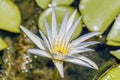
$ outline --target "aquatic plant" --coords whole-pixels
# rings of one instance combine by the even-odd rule
[[[119,74],[120,68],[119,70],[120,56],[120,26],[119,28],[120,15],[118,15],[120,11],[120,0],[65,0],[63,1],[59,0],[0,0],[0,80],[56,80],[99,80],[110,79],[119,80]],[[42,33],[40,34],[41,40],[45,45],[43,37],[42,39],[42,35],[43,33],[48,40],[48,37],[46,31],[46,27],[44,24],[44,19],[46,19],[46,22],[50,25],[51,25],[52,22],[51,18],[52,6],[54,6],[56,14],[57,29],[57,33],[59,33],[60,27],[65,14],[67,9],[68,18],[68,20],[75,9],[79,10],[77,11],[73,21],[74,23],[78,18],[81,14],[82,17],[72,35],[68,44],[71,44],[74,40],[75,39],[80,36],[85,36],[86,33],[91,34],[90,31],[99,31],[103,34],[102,35],[94,37],[87,39],[79,44],[80,45],[83,43],[88,44],[86,43],[97,41],[101,42],[102,43],[98,45],[88,46],[84,48],[88,49],[87,47],[92,48],[90,51],[80,52],[82,53],[78,54],[69,55],[76,58],[80,57],[85,58],[89,58],[95,62],[99,68],[99,70],[93,70],[89,68],[83,67],[78,65],[74,65],[70,63],[64,63],[64,72],[65,77],[62,79],[62,77],[58,76],[58,71],[56,67],[52,67],[55,65],[52,62],[53,59],[57,59],[55,60],[61,63],[62,61],[62,64],[64,60],[60,61],[59,59],[59,55],[55,53],[54,54],[52,54],[56,56],[51,59],[51,54],[50,56],[49,54],[50,58],[45,58],[40,56],[34,55],[36,53],[30,54],[26,50],[34,47],[35,48],[36,47],[27,36],[27,35],[22,32],[20,32],[20,29],[18,25],[23,25],[32,32],[37,35],[40,35],[38,34],[38,30],[39,28]],[[64,56],[68,56],[68,54],[60,54],[63,55],[61,58],[64,58]],[[84,60],[81,60],[89,65],[91,64]],[[52,26],[49,26],[51,31],[52,27]],[[58,47],[62,49],[61,47],[57,46],[56,48]],[[58,41],[55,38],[56,42]],[[57,50],[54,52],[57,52],[58,48]],[[96,50],[93,52],[92,50]],[[87,41],[89,42],[84,42]]]
[[[98,69],[97,65],[92,61],[86,57],[81,55],[77,56],[76,55],[76,54],[88,51],[95,51],[92,49],[86,47],[92,45],[100,43],[96,41],[84,42],[84,41],[96,35],[97,35],[101,34],[99,32],[95,32],[89,33],[78,38],[72,41],[71,42],[72,34],[73,34],[76,27],[78,23],[81,19],[81,17],[79,17],[73,24],[73,21],[76,11],[72,14],[69,20],[67,20],[68,18],[68,14],[67,10],[66,13],[60,27],[60,29],[58,29],[56,20],[55,11],[53,7],[52,9],[52,28],[51,30],[48,24],[45,19],[44,21],[46,28],[47,34],[47,38],[39,29],[39,31],[41,35],[42,39],[33,34],[33,33],[24,27],[22,26],[20,26],[21,30],[37,45],[39,49],[28,49],[28,52],[34,54],[44,57],[46,57],[52,59],[53,62],[57,68],[62,78],[63,76],[64,78],[63,65],[63,61],[68,62],[69,62],[80,65],[88,67],[95,69]]]

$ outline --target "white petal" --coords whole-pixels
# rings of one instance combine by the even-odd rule
[[[54,59],[58,59],[59,56],[57,54],[53,53],[52,54],[52,55]]]
[[[75,48],[71,50],[69,54],[68,52],[69,55],[76,54],[89,51],[95,51],[92,49],[87,48],[83,48],[79,49]]]
[[[91,65],[86,62],[76,58],[77,59],[74,58],[70,58],[72,59],[65,59],[64,61],[73,63],[79,65],[88,67],[93,68]]]
[[[49,48],[51,48],[50,45],[49,41],[48,40],[44,34],[39,30],[40,33],[42,38],[50,52],[51,49]]]
[[[89,58],[82,56],[77,57],[73,56],[64,56],[64,61],[69,62],[76,64],[81,65],[95,69],[98,69],[97,65],[91,60]]]
[[[89,63],[93,68],[94,69],[98,70],[98,66],[95,64],[97,63],[95,63],[91,60],[88,58],[84,56],[82,56],[78,57],[78,58]]]
[[[69,55],[66,55],[68,56],[63,56],[63,58],[64,60],[69,59],[77,59],[72,55],[73,56]]]
[[[52,34],[54,38],[56,37],[57,33],[57,24],[56,19],[55,10],[53,6],[52,9]]]
[[[63,62],[61,62],[53,60],[53,61],[55,65],[58,70],[58,71],[62,78],[64,77],[64,73],[63,66]]]
[[[92,37],[96,35],[102,34],[98,32],[92,32],[87,34],[86,34],[80,37],[73,41],[72,41],[71,45],[76,45]]]
[[[100,42],[95,41],[91,41],[89,42],[85,42],[75,45],[74,44],[70,46],[73,47],[78,48],[78,49],[87,47],[95,44],[99,44]]]
[[[46,21],[46,19],[44,19],[45,27],[46,25],[47,36],[49,41],[51,45],[52,47],[53,45],[53,41],[52,43],[53,39],[52,33],[48,24]]]
[[[71,37],[77,26],[77,25],[81,19],[83,17],[79,17],[73,24],[69,30],[66,34],[65,36],[66,38],[66,42],[69,42]]]
[[[24,27],[22,26],[19,27],[23,30],[21,31],[24,31],[27,36],[36,44],[39,48],[45,50],[45,46],[44,48],[43,43],[41,39],[30,31]]]
[[[28,52],[34,54],[44,57],[51,58],[51,56],[46,52],[42,50],[38,49],[28,49]]]
[[[66,28],[68,16],[68,12],[66,10],[66,13],[63,19],[62,23],[60,27],[59,34],[60,39],[64,37],[62,36],[64,36],[66,32]]]
[[[66,32],[70,29],[73,23],[75,15],[76,15],[77,10],[76,9],[70,17],[67,23],[67,27]]]

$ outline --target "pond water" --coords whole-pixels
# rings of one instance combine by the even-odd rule
[[[2,30],[0,30],[0,35],[9,46],[8,48],[1,51],[0,52],[0,80],[50,80],[54,79],[52,78],[53,76],[55,67],[52,61],[49,59],[31,54],[30,55],[27,51],[27,49],[31,48],[36,47],[32,42],[23,32],[19,33],[14,33]],[[105,33],[100,36],[97,36],[90,39],[87,41],[98,41],[102,43],[89,47],[95,49],[95,51],[81,53],[81,55],[83,55],[89,58],[95,62],[98,65],[99,69],[100,70],[93,70],[93,69],[81,66],[75,65],[71,63],[64,63],[64,73],[65,77],[63,78],[59,77],[61,76],[59,74],[57,80],[92,80],[94,77],[94,80],[97,80],[98,77],[114,64],[119,63],[119,60],[115,58],[109,53],[111,49],[112,50],[115,50],[120,49],[120,47],[114,47],[106,45],[106,39],[108,32],[111,28],[111,27],[110,27]],[[15,3],[20,9],[20,11],[22,15],[22,20],[21,24],[23,25],[34,33],[38,35],[39,35],[38,29],[38,19],[39,15],[43,12],[44,9],[42,9],[36,4],[34,0],[13,0]],[[74,2],[69,6],[76,8],[78,7],[79,0],[74,0]],[[89,32],[87,28],[85,27],[84,26],[81,33],[79,36],[83,35]]]

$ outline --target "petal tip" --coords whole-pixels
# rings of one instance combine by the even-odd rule
[[[98,70],[99,69],[97,65],[93,67],[95,68],[93,69]]]
[[[99,69],[97,65],[94,63],[94,66],[93,64],[91,68],[97,70]]]

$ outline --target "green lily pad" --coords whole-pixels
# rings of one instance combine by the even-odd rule
[[[35,1],[39,7],[44,8],[42,9],[46,9],[48,6],[48,4],[52,1],[50,0],[35,0]]]
[[[88,29],[91,31],[98,31],[102,33],[106,30],[114,19],[117,14],[119,13],[120,9],[120,0],[81,0],[79,6],[79,10],[80,10],[83,17],[83,21]]]
[[[13,2],[14,1],[8,0],[0,0],[0,29],[1,29],[12,32],[19,33],[20,31],[19,27],[21,22],[21,17],[20,12],[18,8]]]
[[[113,46],[120,46],[120,13],[116,20],[113,26],[112,27],[112,28],[107,37],[107,44]]]
[[[38,21],[38,25],[41,31],[46,35],[46,30],[44,22],[44,20],[45,18],[50,26],[51,24],[51,14],[52,8],[49,8],[47,9],[40,14]],[[63,18],[66,12],[67,9],[68,12],[68,16],[70,17],[72,13],[73,13],[75,9],[71,7],[65,6],[58,6],[60,7],[55,7],[57,22],[58,27],[61,25]],[[74,39],[80,35],[82,28],[82,23],[81,20],[78,24],[78,25],[73,35],[73,39]],[[80,17],[79,11],[78,13],[77,11],[74,21]]]
[[[119,80],[120,78],[120,65],[118,65],[114,67],[109,70],[103,75],[102,75],[100,79],[97,80]]]
[[[114,41],[107,41],[107,45],[116,46],[120,46],[120,42]]]
[[[1,39],[3,38],[0,38],[0,51],[8,47],[9,46],[5,43],[6,42]]]
[[[37,5],[43,9],[45,9],[49,7],[47,6],[54,5],[52,6],[57,6],[60,5],[58,6],[65,5],[69,5],[73,3],[75,1],[73,0],[63,0],[65,1],[57,0],[36,0],[34,1],[38,4]]]
[[[73,3],[75,1],[73,0],[63,0],[65,1],[59,0],[52,0],[51,4],[52,2],[52,5],[56,6],[57,5],[69,5]]]
[[[115,51],[110,51],[111,54],[117,58],[120,59],[120,49]]]

